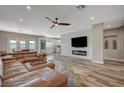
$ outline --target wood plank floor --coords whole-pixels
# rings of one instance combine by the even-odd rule
[[[66,73],[68,75],[69,79],[69,84],[70,84],[69,86],[86,87],[86,86],[89,87],[109,87],[107,86],[114,87],[123,87],[124,85],[124,64],[123,62],[111,61],[107,61],[106,59],[104,64],[98,64],[88,61],[90,60],[85,60],[78,58],[69,57],[57,55],[53,57],[54,58],[50,60],[50,62],[54,62],[57,66],[58,71],[59,70],[61,69],[61,72]]]

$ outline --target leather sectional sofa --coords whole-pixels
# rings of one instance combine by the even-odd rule
[[[47,60],[43,58],[45,57],[44,56],[40,54],[41,55],[34,54],[36,53],[31,54],[27,53],[20,53],[22,54],[18,54],[18,56],[13,55],[11,59],[11,57],[9,57],[5,59],[4,60],[3,58],[4,62],[0,59],[0,86],[5,87],[63,87],[67,86],[68,82],[68,77],[63,74],[54,70],[54,65],[49,64],[51,63],[45,64],[42,66],[43,68],[34,69],[28,70],[25,66],[24,64],[26,64],[25,62],[31,61],[27,59],[30,58],[32,58],[31,62],[33,60]],[[40,59],[39,56],[42,56]],[[35,57],[37,58],[34,58]]]
[[[64,75],[56,71],[49,68],[42,68],[44,69],[35,70],[31,72],[22,74],[23,75],[19,75],[15,77],[5,80],[3,80],[3,82],[2,86],[5,87],[13,87],[17,86],[22,87],[60,87],[67,86],[67,77]]]
[[[19,52],[15,53],[10,53],[6,54],[9,55],[7,57],[9,58],[2,59],[7,62],[9,61],[9,63],[11,59],[13,61],[14,60],[19,61],[25,63],[31,61],[44,61],[45,63],[46,59],[46,54],[39,54],[36,52]]]

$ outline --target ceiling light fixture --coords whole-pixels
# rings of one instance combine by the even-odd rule
[[[58,24],[55,24],[55,26],[58,26]]]
[[[112,26],[108,24],[107,27],[108,27]]]
[[[31,10],[31,7],[29,6],[25,7],[28,9],[26,10]]]
[[[19,33],[20,32],[23,30],[19,29]]]
[[[91,20],[93,21],[95,18],[94,17],[90,17]]]
[[[23,22],[23,19],[21,18],[18,20],[21,22]]]

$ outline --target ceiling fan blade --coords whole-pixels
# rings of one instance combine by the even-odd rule
[[[72,24],[68,23],[58,23],[58,25],[63,25],[68,26]]]
[[[54,22],[51,18],[47,17],[45,18],[52,22],[54,23]]]
[[[49,28],[51,28],[55,27],[55,25],[53,25]]]

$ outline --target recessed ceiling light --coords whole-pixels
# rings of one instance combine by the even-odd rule
[[[25,7],[28,9],[26,10],[31,10],[31,7],[29,6]]]
[[[20,32],[23,30],[19,29],[19,33]]]
[[[55,31],[58,31],[58,29],[55,29]]]
[[[91,21],[92,20],[96,19],[94,17],[90,17]]]
[[[21,18],[18,20],[21,22],[23,22],[23,19]]]
[[[107,27],[108,27],[112,26],[108,24]]]

